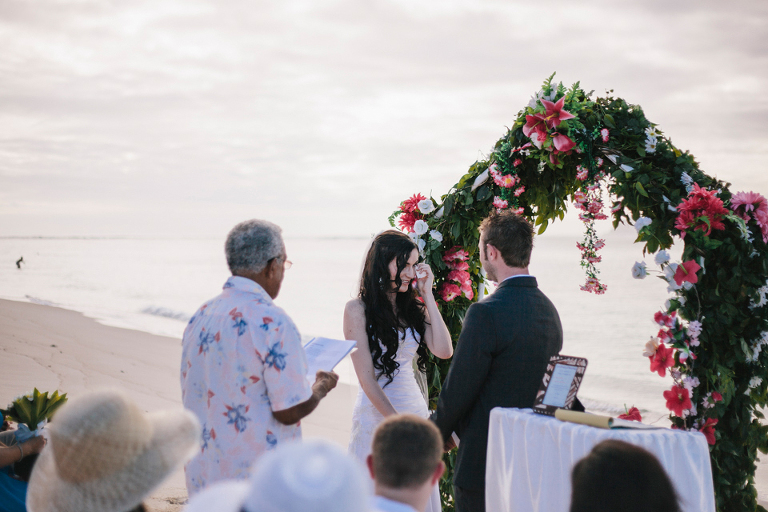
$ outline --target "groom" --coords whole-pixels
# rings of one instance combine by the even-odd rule
[[[486,457],[490,410],[495,407],[532,407],[550,357],[559,353],[562,346],[562,329],[558,313],[551,301],[538,289],[536,278],[528,274],[528,266],[533,245],[533,226],[524,218],[507,210],[499,214],[493,214],[484,220],[480,227],[480,260],[489,280],[498,283],[498,287],[492,295],[470,306],[466,314],[451,366],[439,397],[437,409],[432,418],[440,430],[447,447],[452,446],[451,433],[456,432],[460,440],[454,477],[454,497],[457,512],[483,512],[485,508],[485,481]]]

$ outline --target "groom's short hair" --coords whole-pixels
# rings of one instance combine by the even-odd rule
[[[443,444],[440,432],[433,422],[412,414],[389,416],[376,429],[372,444],[372,459],[376,482],[387,487],[397,489],[418,487],[423,484],[431,477],[442,460]]]
[[[511,267],[524,268],[529,265],[533,242],[534,232],[533,227],[527,219],[509,210],[505,210],[500,213],[494,212],[482,221],[480,228],[480,235],[484,252],[489,244],[499,250],[505,264]]]

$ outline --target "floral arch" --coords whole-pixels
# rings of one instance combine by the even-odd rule
[[[702,431],[709,442],[718,511],[765,510],[757,505],[754,478],[757,450],[768,453],[768,427],[760,424],[768,398],[768,350],[761,350],[768,340],[768,203],[762,195],[750,192],[731,193],[728,184],[704,174],[690,153],[677,149],[636,106],[610,96],[594,99],[576,84],[569,88],[552,82],[553,74],[518,116],[514,124],[496,144],[487,159],[475,162],[450,192],[437,199],[415,195],[402,203],[389,220],[415,239],[425,260],[434,267],[441,311],[456,342],[467,307],[477,299],[484,282],[477,252],[479,222],[493,209],[511,209],[529,218],[542,234],[550,222],[563,218],[569,203],[579,209],[586,237],[578,245],[587,279],[580,289],[601,295],[607,288],[599,279],[599,251],[605,244],[595,231],[594,221],[612,217],[614,229],[621,223],[634,224],[644,253],[653,254],[672,295],[666,308],[653,316],[660,329],[645,346],[651,370],[664,377],[669,370],[675,383],[663,396],[674,428]],[[435,359],[427,366],[431,403],[433,407],[450,363]],[[671,262],[667,250],[677,237],[684,245],[681,262]],[[450,471],[441,484],[446,510],[452,510]],[[642,263],[632,268],[635,277],[645,277],[647,270]],[[445,458],[452,469],[454,453]]]

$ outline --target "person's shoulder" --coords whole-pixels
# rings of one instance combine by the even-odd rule
[[[355,298],[350,300],[346,303],[344,311],[345,315],[350,315],[356,317],[365,317],[365,306],[363,301],[359,298]]]

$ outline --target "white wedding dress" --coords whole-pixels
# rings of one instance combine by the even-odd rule
[[[401,340],[395,359],[400,365],[391,383],[382,388],[385,394],[397,412],[415,414],[424,418],[428,418],[429,414],[426,402],[415,376],[413,368],[413,362],[418,346],[417,335],[412,329],[408,329]],[[351,436],[348,452],[364,464],[371,451],[371,447],[374,431],[383,418],[360,386],[353,412]],[[425,512],[442,512],[438,486],[435,487]],[[387,382],[386,376],[381,376],[378,381],[381,387]]]

